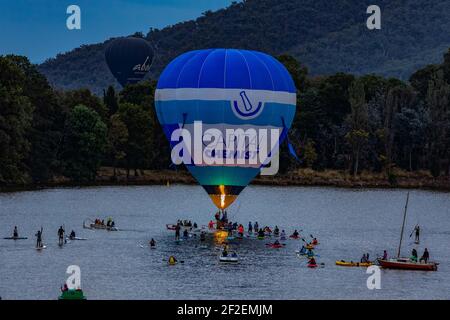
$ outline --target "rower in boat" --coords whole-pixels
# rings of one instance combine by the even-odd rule
[[[156,246],[156,241],[152,238],[149,243],[149,244],[151,248],[155,248]]]
[[[70,241],[71,240],[74,240],[76,237],[75,231],[73,230],[72,230],[69,236]]]
[[[310,243],[313,245],[317,245],[318,243],[318,242],[317,238],[313,238],[312,242]]]
[[[188,239],[189,235],[188,231],[187,230],[186,228],[183,232],[183,237],[184,239]]]
[[[274,236],[279,236],[279,230],[278,226],[275,226],[274,231]]]
[[[200,235],[200,241],[202,242],[206,241],[206,234],[203,230]]]
[[[240,237],[243,237],[244,233],[244,228],[242,224],[240,224],[237,229],[238,233]]]
[[[297,230],[295,229],[292,235],[290,236],[293,238],[298,238],[299,236],[299,234]]]
[[[282,230],[280,236],[280,240],[286,240],[286,235],[285,230]]]
[[[251,221],[249,221],[248,228],[248,232],[250,235],[253,231],[253,227]]]

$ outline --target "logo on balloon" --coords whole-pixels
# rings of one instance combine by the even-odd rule
[[[149,60],[150,58],[151,57],[147,56],[146,59],[143,64],[138,64],[133,67],[133,71],[139,71],[148,72],[150,68]]]
[[[247,95],[246,91],[242,91],[238,94],[240,95],[240,99],[232,101],[231,106],[234,113],[238,118],[246,120],[255,118],[260,115],[262,111],[264,106],[263,102],[258,102],[255,104],[253,104]]]

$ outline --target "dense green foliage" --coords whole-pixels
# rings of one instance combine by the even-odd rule
[[[308,167],[316,170],[333,169],[346,170],[356,177],[364,170],[372,172],[385,172],[390,183],[396,184],[395,167],[410,171],[427,170],[434,176],[449,175],[450,165],[450,49],[444,56],[443,63],[428,66],[415,72],[409,82],[373,75],[357,76],[344,73],[311,78],[306,67],[290,55],[282,55],[277,58],[288,68],[298,88],[298,109],[289,136],[299,156],[300,161],[295,160],[283,145],[281,157],[281,173],[292,172],[298,168]],[[100,166],[127,168],[127,176],[130,180],[144,169],[162,170],[171,167],[169,147],[156,116],[154,106],[155,81],[145,81],[126,87],[118,93],[112,86],[105,89],[102,100],[87,89],[60,91],[51,88],[47,81],[25,57],[13,56],[1,56],[0,64],[0,186],[35,183],[44,183],[63,176],[76,183],[93,182]]]
[[[196,20],[179,23],[160,30],[152,29],[146,36],[156,51],[156,57],[151,69],[151,77],[156,79],[161,71],[174,57],[189,50],[218,47],[227,47],[259,50],[273,55],[290,54],[308,67],[311,75],[329,75],[341,72],[359,75],[375,73],[387,77],[395,77],[405,80],[416,70],[430,63],[438,62],[443,51],[450,46],[450,1],[444,0],[343,0],[336,1],[321,0],[246,0],[214,12],[208,11]],[[65,89],[88,88],[97,95],[101,95],[111,83],[117,90],[119,86],[107,68],[104,57],[104,51],[110,40],[100,44],[86,45],[51,59],[40,65],[39,69],[55,87]],[[378,4],[382,11],[382,29],[369,31],[366,26],[366,9],[369,4]]]

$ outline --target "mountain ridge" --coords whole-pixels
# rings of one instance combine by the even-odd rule
[[[332,74],[338,72],[345,72],[357,74],[375,73],[390,77],[406,79],[417,69],[429,64],[438,62],[450,44],[450,2],[443,0],[378,0],[376,4],[380,6],[382,11],[382,29],[370,31],[366,28],[367,8],[374,1],[364,0],[342,0],[330,3],[326,0],[249,0],[241,2],[235,2],[228,7],[214,12],[208,11],[196,19],[178,23],[159,30],[153,29],[145,36],[156,49],[156,57],[149,77],[156,78],[168,62],[181,53],[190,50],[217,47],[230,47],[263,51],[273,55],[291,54],[308,67],[312,75]],[[39,65],[39,69],[48,79],[53,86],[64,89],[74,89],[86,86],[98,95],[110,84],[120,88],[108,69],[104,60],[103,50],[111,38],[102,43],[85,45],[50,59]]]

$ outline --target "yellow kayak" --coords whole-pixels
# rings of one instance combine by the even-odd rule
[[[365,263],[357,262],[350,262],[342,260],[338,261],[336,261],[335,264],[339,266],[354,267],[368,267],[372,265],[374,264],[371,262],[363,262]]]

